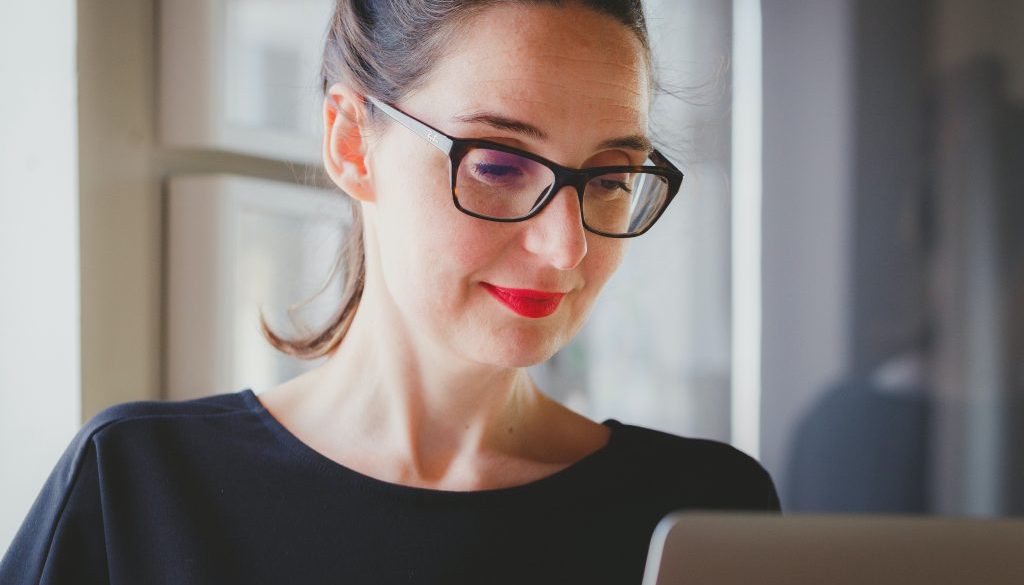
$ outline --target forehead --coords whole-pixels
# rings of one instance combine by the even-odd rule
[[[424,109],[444,118],[470,110],[485,109],[528,121],[553,136],[570,132],[581,138],[588,134],[596,142],[614,135],[646,132],[650,97],[650,79],[644,49],[634,32],[614,18],[577,5],[557,6],[509,3],[485,9],[456,30],[446,53],[436,65],[423,89],[420,103]]]

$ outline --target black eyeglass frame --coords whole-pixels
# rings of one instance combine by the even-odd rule
[[[365,96],[369,103],[433,145],[450,159],[450,183],[454,205],[463,213],[481,219],[506,223],[524,221],[538,215],[567,184],[574,187],[579,201],[583,226],[586,230],[603,236],[617,238],[630,238],[642,235],[654,226],[678,192],[685,175],[654,148],[648,156],[655,165],[630,165],[606,166],[575,169],[563,166],[533,153],[503,144],[481,139],[466,139],[451,136],[402,111],[371,96]],[[479,214],[462,207],[455,191],[455,178],[463,158],[473,147],[491,149],[521,156],[539,163],[551,169],[555,180],[532,211],[525,215],[513,218],[498,218]],[[587,225],[583,203],[584,190],[589,181],[598,176],[611,173],[635,173],[640,172],[654,174],[666,178],[668,190],[664,200],[648,225],[640,232],[628,234],[614,234],[595,229]]]

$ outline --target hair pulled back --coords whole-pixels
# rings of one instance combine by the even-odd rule
[[[388,103],[398,103],[421,84],[448,44],[464,23],[487,8],[507,4],[564,6],[573,4],[583,6],[612,17],[632,30],[640,41],[650,65],[650,46],[641,0],[337,0],[327,34],[320,72],[321,88],[325,96],[333,83],[342,82],[360,95],[369,95]],[[307,335],[286,339],[273,332],[261,313],[260,328],[269,343],[279,351],[303,359],[315,359],[332,353],[340,344],[348,330],[362,297],[365,274],[362,216],[360,206],[353,203],[351,227],[335,259],[330,277],[343,267],[346,271],[342,297],[338,308],[323,327]],[[373,111],[368,108],[368,114],[372,119]]]

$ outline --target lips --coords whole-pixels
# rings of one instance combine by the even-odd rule
[[[529,289],[519,289],[498,287],[489,283],[480,284],[496,299],[519,315],[532,318],[544,317],[554,313],[566,293],[554,293]]]

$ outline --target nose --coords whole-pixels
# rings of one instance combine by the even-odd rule
[[[571,270],[579,264],[587,253],[586,231],[583,227],[579,201],[576,189],[571,186],[564,186],[538,215],[526,221],[527,229],[525,246],[528,251],[544,257],[554,266],[562,270]]]

